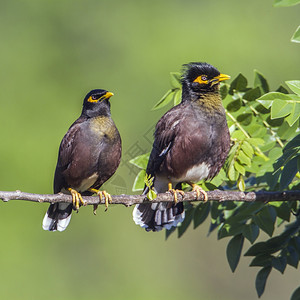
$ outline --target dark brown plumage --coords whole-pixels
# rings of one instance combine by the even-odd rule
[[[171,186],[178,187],[184,182],[190,184],[197,193],[203,192],[195,183],[203,179],[213,178],[220,170],[224,163],[230,147],[230,138],[224,110],[219,92],[219,82],[231,78],[222,74],[215,68],[207,63],[191,63],[186,65],[182,81],[182,102],[168,111],[157,123],[154,137],[154,141],[147,168],[146,173],[154,178],[153,182],[155,191],[159,193],[169,191]],[[183,203],[171,204],[162,203],[158,204],[141,204],[136,206],[133,212],[133,216],[135,223],[143,227],[148,231],[158,231],[164,228],[169,229],[183,221],[184,217]],[[175,197],[177,191],[171,189]],[[144,193],[148,192],[147,186]]]
[[[84,100],[81,116],[73,123],[64,137],[60,145],[58,159],[54,179],[54,193],[71,193],[73,198],[73,204],[61,203],[51,204],[47,212],[43,221],[43,229],[51,231],[63,231],[68,226],[71,216],[72,208],[78,210],[80,204],[84,204],[81,195],[91,195],[96,192],[100,197],[104,196],[106,201],[109,201],[110,195],[104,191],[100,192],[99,189],[115,172],[119,166],[121,155],[121,139],[118,131],[111,117],[110,106],[109,99],[113,94],[104,90],[97,89],[92,91],[87,94]]]

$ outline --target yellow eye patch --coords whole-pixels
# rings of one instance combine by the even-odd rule
[[[95,103],[93,102],[98,102],[98,101],[100,97],[98,98],[94,95],[93,95],[89,97],[87,101],[90,102]]]
[[[208,79],[206,75],[200,75],[202,76],[198,76],[193,82],[198,82],[200,84],[208,84],[209,80],[208,82]]]
[[[93,103],[101,101],[105,99],[109,99],[110,97],[114,95],[114,94],[110,92],[105,92],[107,93],[101,96],[99,95],[92,95],[86,100],[89,102]]]
[[[216,84],[222,81],[230,79],[230,76],[225,74],[221,74],[217,76],[210,80],[207,79],[209,78],[205,75],[198,76],[193,82],[198,82],[200,84],[207,84],[212,83],[212,85]]]

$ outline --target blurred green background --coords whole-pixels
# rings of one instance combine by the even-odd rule
[[[153,127],[163,112],[150,110],[169,87],[169,71],[181,71],[181,64],[193,61],[207,61],[224,73],[234,77],[240,72],[252,80],[253,69],[257,69],[269,79],[273,89],[286,80],[299,79],[300,47],[289,41],[299,22],[300,8],[296,7],[276,9],[272,7],[272,0],[265,1],[257,0],[248,1],[230,0],[224,1],[166,0],[138,1],[128,0],[96,1],[63,0],[59,1],[14,0],[0,2],[1,57],[0,88],[1,134],[0,161],[0,189],[44,193],[51,193],[59,143],[70,125],[80,115],[83,97],[92,88],[104,88],[116,94],[111,100],[113,117],[123,139],[123,157],[121,166],[105,188],[113,194],[130,193],[133,181],[138,169],[132,168],[127,162],[135,155],[150,151]],[[132,222],[132,208],[113,206],[105,213],[103,207],[99,207],[97,216],[92,216],[92,207],[82,208],[78,214],[74,214],[67,230],[61,234],[42,231],[41,222],[48,205],[17,201],[0,204],[0,226],[1,236],[0,259],[0,299],[183,299],[256,299],[254,284],[257,269],[248,267],[249,259],[244,257],[235,274],[232,274],[226,260],[226,241],[217,242],[215,233],[207,239],[208,223],[195,230],[190,230],[179,240],[174,234],[166,243],[164,233],[147,233]],[[285,276],[272,272],[263,299],[287,299],[299,283],[299,275],[296,270],[287,269]]]

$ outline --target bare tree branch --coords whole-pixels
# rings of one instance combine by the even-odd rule
[[[266,192],[268,191],[248,192],[224,191],[216,190],[207,192],[208,197],[208,201],[230,201],[259,202],[282,201],[295,201],[300,200],[300,191]],[[16,191],[0,191],[0,199],[6,202],[10,200],[19,200],[50,203],[57,203],[61,202],[72,203],[72,199],[71,195],[59,193],[60,194],[38,194],[22,192],[18,190]],[[129,206],[142,203],[173,202],[174,198],[172,194],[168,192],[159,194],[155,200],[149,201],[145,195],[112,195],[112,204],[122,204],[128,207]],[[178,201],[181,202],[204,201],[203,195],[200,195],[199,199],[197,199],[196,192],[186,192],[184,195],[178,194]],[[105,204],[104,198],[100,201],[99,196],[83,196],[83,198],[86,202],[87,205]]]

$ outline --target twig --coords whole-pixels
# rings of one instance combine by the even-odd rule
[[[207,192],[208,197],[208,201],[233,201],[256,202],[285,201],[295,201],[300,200],[300,191],[266,192],[268,191],[248,192],[224,191],[216,190]],[[57,203],[61,202],[72,203],[72,198],[70,195],[61,193],[57,194],[38,194],[22,192],[18,190],[16,191],[0,191],[0,199],[6,202],[10,200],[18,200],[38,202],[43,203]],[[158,194],[156,199],[149,201],[145,195],[112,195],[112,204],[121,204],[128,207],[133,205],[142,203],[173,202],[174,198],[172,194],[167,192],[165,193]],[[197,199],[196,192],[185,192],[184,196],[178,193],[178,201],[181,202],[204,201],[203,195],[200,195],[199,199]],[[83,198],[86,202],[87,205],[106,204],[103,198],[100,202],[98,196],[83,196]]]

